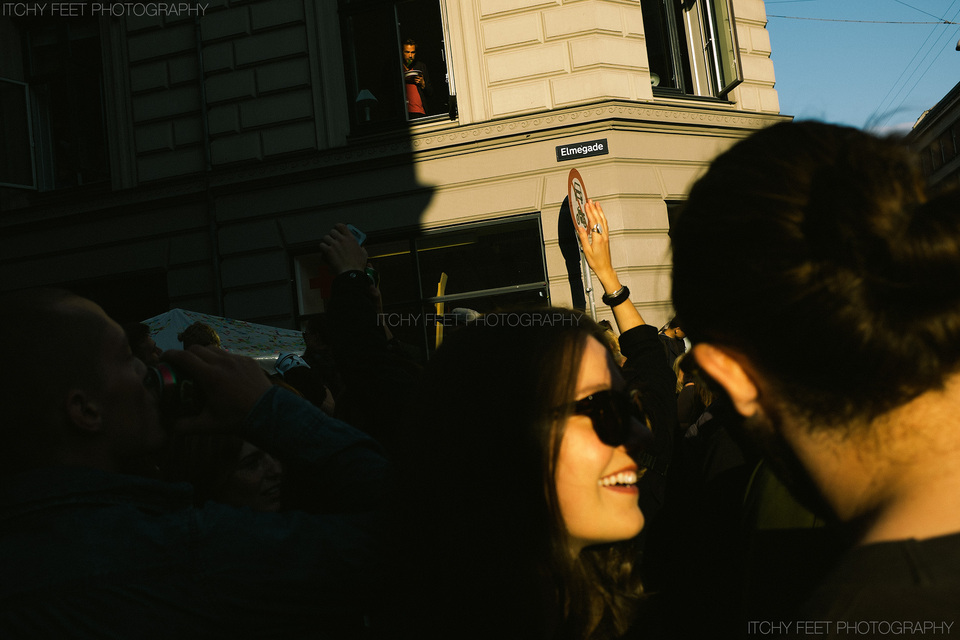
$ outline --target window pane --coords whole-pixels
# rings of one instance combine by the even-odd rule
[[[28,121],[27,86],[22,83],[0,79],[0,184],[25,187],[35,187],[33,174]]]
[[[99,24],[96,18],[78,18],[65,21],[29,23],[27,34],[29,55],[27,62],[40,188],[51,189],[105,181],[110,179],[103,108],[102,69]]]
[[[742,74],[740,70],[738,42],[736,37],[735,20],[730,0],[707,0],[708,18],[714,23],[709,26],[709,33],[714,37],[714,43],[710,50],[715,53],[714,70],[717,76],[718,97],[722,97],[742,81]]]
[[[673,46],[667,22],[667,18],[662,5],[662,0],[643,0],[641,4],[645,38],[652,83],[654,87],[681,88],[674,67],[672,48]]]
[[[379,272],[381,295],[384,307],[392,305],[410,303],[419,303],[419,289],[415,263],[411,250],[411,241],[407,239],[391,242],[384,242],[366,245],[370,264]]]
[[[534,220],[491,225],[423,238],[417,241],[423,298],[436,297],[442,272],[447,275],[445,295],[450,295],[544,281],[543,248],[538,222]]]
[[[404,119],[398,56],[396,19],[393,6],[389,4],[362,11],[355,12],[345,20],[344,46],[348,72],[348,98],[351,102],[351,112],[354,122],[359,124],[396,121],[400,122]]]
[[[944,162],[948,162],[954,158],[957,154],[957,153],[951,131],[945,131],[940,137],[941,149],[944,161]]]
[[[930,153],[932,161],[932,170],[935,171],[941,167],[943,163],[943,158],[940,140],[934,140],[930,146]]]

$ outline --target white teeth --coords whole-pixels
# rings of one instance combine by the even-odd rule
[[[635,485],[637,481],[637,473],[634,471],[625,471],[602,478],[598,482],[600,486],[629,485]]]

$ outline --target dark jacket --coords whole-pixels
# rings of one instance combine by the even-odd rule
[[[360,616],[362,585],[372,565],[379,521],[376,514],[386,482],[386,465],[378,447],[368,436],[326,415],[293,394],[275,387],[266,393],[249,416],[243,436],[266,451],[298,460],[310,469],[320,516],[302,512],[260,513],[210,502],[194,508],[191,486],[90,469],[60,467],[39,469],[4,480],[0,499],[0,638],[155,638],[340,637]]]

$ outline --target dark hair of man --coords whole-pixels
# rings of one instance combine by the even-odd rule
[[[555,410],[573,400],[583,351],[589,335],[602,342],[603,330],[585,317],[569,310],[541,309],[534,311],[560,320],[551,325],[510,326],[509,318],[522,318],[524,311],[500,316],[505,321],[463,327],[449,337],[427,365],[417,423],[413,425],[402,470],[405,481],[400,489],[405,531],[396,539],[409,570],[400,574],[413,602],[404,614],[428,623],[442,637],[463,637],[464,626],[480,623],[473,637],[527,638],[548,636],[546,624],[562,627],[561,637],[587,638],[600,628],[614,627],[622,632],[640,588],[632,575],[632,556],[615,545],[586,548],[576,561],[570,558],[566,530],[559,508],[554,478],[566,418]]]
[[[690,339],[723,345],[743,353],[789,408],[814,426],[866,422],[930,389],[941,387],[945,375],[957,369],[960,355],[960,204],[956,191],[927,203],[916,157],[898,140],[879,138],[854,129],[813,122],[779,123],[742,141],[715,160],[706,174],[696,183],[671,233],[673,246],[673,301]]]
[[[0,473],[9,473],[28,468],[57,445],[54,428],[64,419],[66,394],[72,388],[94,388],[103,383],[101,367],[104,329],[104,320],[93,312],[92,303],[61,289],[33,289],[4,295],[0,303],[0,333],[6,338],[4,372],[0,392],[0,401],[5,408],[5,415],[0,432]]]
[[[417,44],[415,40],[411,38],[409,38],[403,41],[404,46],[412,46],[416,47],[416,43]]]

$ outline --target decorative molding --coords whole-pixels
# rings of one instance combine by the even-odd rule
[[[612,120],[646,125],[672,125],[676,124],[750,131],[763,128],[784,118],[778,115],[736,111],[712,107],[692,107],[685,105],[657,105],[617,101],[599,105],[553,110],[545,114],[541,112],[527,116],[507,119],[493,123],[485,123],[422,135],[414,134],[411,138],[412,147],[416,155],[428,150],[453,146],[467,142],[471,144],[483,141],[490,141],[519,134],[541,133],[569,126],[596,124]]]
[[[346,146],[277,161],[267,161],[254,165],[219,168],[210,173],[183,177],[171,181],[143,182],[135,188],[47,203],[37,202],[21,209],[7,212],[3,227],[37,224],[53,218],[152,203],[162,208],[167,200],[204,194],[208,189],[215,192],[242,184],[258,182],[296,182],[319,177],[305,174],[322,171],[326,180],[342,174],[370,171],[378,167],[402,164],[447,153],[457,155],[467,148],[474,153],[479,145],[490,146],[520,140],[535,134],[546,135],[567,127],[588,127],[614,122],[619,126],[669,126],[754,131],[786,118],[780,115],[737,111],[709,106],[669,105],[615,101],[535,113],[526,116],[462,126],[454,122],[445,127],[431,126],[428,133],[409,132],[409,137],[397,132],[381,137],[356,140]],[[16,221],[17,213],[24,213],[24,220]]]

